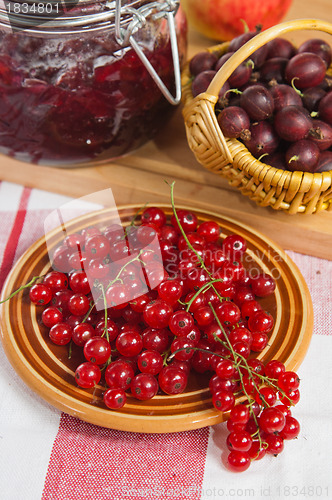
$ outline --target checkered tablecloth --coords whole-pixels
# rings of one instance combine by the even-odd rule
[[[229,472],[222,464],[226,451],[225,441],[227,432],[224,424],[192,431],[166,434],[140,434],[107,429],[86,423],[59,411],[48,404],[31,391],[17,375],[0,347],[0,498],[4,500],[123,500],[130,498],[137,500],[210,500],[238,498],[272,499],[297,498],[332,499],[331,453],[332,445],[332,361],[332,262],[288,251],[289,255],[300,269],[308,285],[314,305],[314,332],[307,356],[298,371],[301,378],[301,400],[292,413],[301,422],[301,433],[296,440],[286,442],[285,450],[278,457],[268,456],[252,465],[246,472],[239,474]],[[0,184],[0,280],[1,286],[14,263],[30,245],[43,234],[43,219],[50,211],[70,200],[62,196],[4,182]]]

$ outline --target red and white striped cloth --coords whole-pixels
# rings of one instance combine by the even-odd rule
[[[86,423],[60,412],[41,399],[26,386],[16,374],[0,348],[0,497],[4,500],[133,500],[212,500],[234,498],[276,499],[291,498],[332,498],[331,452],[332,446],[332,362],[332,262],[288,251],[304,275],[312,296],[315,316],[314,333],[306,358],[298,371],[301,377],[301,400],[293,413],[302,425],[301,433],[297,440],[287,442],[285,451],[277,457],[269,456],[251,466],[245,473],[235,474],[226,470],[222,464],[226,452],[225,441],[227,432],[224,424],[187,432],[164,434],[140,434],[106,429]],[[8,183],[3,181],[0,185],[0,280],[1,286],[17,258],[43,233],[44,214],[70,200],[65,197]]]

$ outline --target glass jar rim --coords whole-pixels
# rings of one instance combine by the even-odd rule
[[[26,0],[22,3],[14,0],[5,0],[0,3],[0,27],[10,28],[14,31],[23,31],[33,34],[43,33],[48,34],[72,34],[90,31],[98,31],[119,29],[124,30],[131,24],[130,35],[145,22],[145,17],[156,9],[156,17],[162,17],[171,12],[175,13],[179,6],[179,0],[107,0],[100,2],[93,0],[52,0],[41,2],[34,0]]]

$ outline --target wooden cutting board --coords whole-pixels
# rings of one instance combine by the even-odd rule
[[[74,197],[78,197],[111,187],[117,205],[132,203],[161,202],[168,202],[170,190],[166,182],[176,181],[175,188],[176,203],[206,208],[245,223],[264,233],[284,248],[319,257],[332,260],[332,212],[325,212],[313,215],[290,215],[267,208],[260,207],[232,187],[223,179],[215,174],[209,172],[199,165],[186,143],[184,127],[179,111],[167,128],[167,133],[162,134],[154,141],[149,143],[136,152],[107,165],[70,169],[45,167],[26,164],[2,157],[0,161],[0,178],[9,181]],[[99,200],[106,205],[108,200]]]
[[[38,166],[25,164],[0,155],[0,179],[74,197],[78,197],[111,187],[116,204],[165,202],[169,202],[169,188],[165,181],[176,181],[175,192],[177,203],[205,208],[245,223],[262,232],[286,249],[332,260],[332,212],[325,212],[313,215],[296,214],[292,216],[269,208],[260,207],[230,186],[227,181],[215,174],[207,171],[197,162],[187,143],[181,112],[179,107],[173,118],[155,140],[150,142],[137,151],[108,164],[69,169]],[[330,0],[317,0],[314,5],[306,0],[295,0],[286,19],[315,16],[332,22],[332,12],[330,8]],[[205,47],[214,43],[189,30],[189,46],[188,57]],[[296,38],[304,35],[296,33]],[[101,200],[106,204],[108,200]]]

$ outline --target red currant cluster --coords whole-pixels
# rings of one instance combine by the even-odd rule
[[[259,460],[267,453],[277,456],[284,448],[284,440],[295,439],[300,431],[300,424],[291,414],[290,406],[296,404],[299,400],[299,378],[295,372],[285,370],[284,364],[276,360],[269,361],[265,366],[261,361],[253,359],[244,364],[240,363],[239,371],[231,376],[239,376],[246,400],[244,404],[228,406],[230,412],[227,427],[229,434],[227,438],[227,446],[230,451],[227,462],[230,469],[234,471],[243,471],[248,469],[252,460]],[[230,381],[228,378],[221,379],[221,375],[230,368],[229,360],[224,359],[217,364],[215,380],[218,377],[222,380]],[[216,407],[225,407],[225,400],[218,392],[213,394],[213,402]]]
[[[265,453],[279,454],[282,449],[284,439],[296,438],[300,425],[291,415],[290,409],[299,399],[299,379],[294,372],[286,371],[284,364],[274,359],[265,364],[254,356],[266,347],[274,322],[273,316],[262,307],[262,298],[275,293],[275,280],[269,275],[257,270],[255,274],[249,273],[244,263],[247,247],[246,239],[236,234],[221,235],[221,228],[214,220],[199,222],[195,213],[185,210],[175,210],[173,199],[173,214],[168,221],[163,210],[157,207],[144,208],[138,224],[136,219],[124,230],[114,225],[104,228],[90,227],[79,233],[69,234],[53,254],[53,270],[30,287],[29,296],[34,304],[43,306],[41,321],[49,330],[49,337],[55,344],[83,350],[84,360],[76,369],[75,380],[81,388],[92,389],[101,382],[105,387],[103,403],[112,410],[122,408],[129,396],[144,401],[154,397],[158,391],[170,395],[182,393],[185,389],[191,372],[210,374],[209,383],[213,405],[220,412],[230,412],[227,425],[230,432],[227,442],[230,452],[227,463],[232,470],[245,470],[252,460],[261,458]],[[156,238],[160,249],[160,258],[148,245]]]

